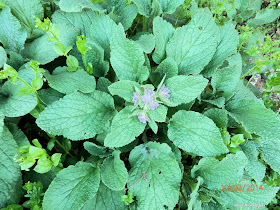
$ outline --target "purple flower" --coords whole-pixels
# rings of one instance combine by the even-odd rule
[[[141,120],[139,121],[143,123],[150,122],[150,120],[147,114],[145,113],[141,113],[137,115],[139,120]]]
[[[145,93],[142,97],[142,101],[144,104],[148,104],[149,102],[153,102],[154,100],[154,96],[155,92],[153,90],[149,89],[145,89]]]
[[[148,108],[151,110],[155,110],[159,105],[159,103],[154,101],[152,103],[151,101]]]
[[[139,103],[139,96],[137,92],[134,92],[133,95],[132,103],[133,102],[135,106]]]
[[[170,96],[169,94],[170,90],[164,85],[162,85],[159,91],[159,94],[164,97],[168,99]]]

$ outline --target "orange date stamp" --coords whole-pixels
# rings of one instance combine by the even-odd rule
[[[222,191],[256,191],[263,190],[263,186],[261,185],[256,185],[250,184],[252,185],[246,184],[233,184],[229,185],[228,184],[224,185],[220,185],[222,186]]]

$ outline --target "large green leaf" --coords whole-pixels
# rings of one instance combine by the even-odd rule
[[[114,106],[113,98],[108,94],[100,91],[96,91],[89,94],[85,94],[78,92],[71,94],[67,95],[61,99],[55,102],[50,105],[41,113],[39,117],[36,121],[37,125],[43,130],[54,135],[62,135],[72,140],[78,140],[87,139],[93,137],[97,134],[104,132],[109,126],[109,121],[112,117]]]
[[[228,152],[227,148],[224,144],[219,130],[212,120],[205,116],[199,113],[191,111],[185,111],[181,110],[176,113],[172,117],[168,126],[168,137],[174,144],[188,153],[191,153],[202,156],[216,156]]]
[[[150,16],[151,8],[152,1],[150,0],[132,0],[133,2],[133,3],[137,5],[139,14],[143,15],[144,16],[148,17]]]
[[[149,142],[149,143],[140,145],[132,150],[129,157],[129,161],[132,167],[129,174],[128,186],[134,185],[128,190],[136,197],[137,201],[137,209],[141,210],[145,209],[146,210],[159,210],[165,209],[166,206],[169,209],[173,209],[177,203],[179,198],[179,194],[180,184],[182,176],[180,168],[174,154],[171,149],[168,145],[164,143],[162,144],[154,142]]]
[[[60,0],[59,2],[59,6],[62,11],[69,12],[80,12],[84,9],[90,9],[94,11],[97,11],[102,12],[100,11],[105,10],[98,4],[94,3],[89,0]]]
[[[6,64],[7,61],[7,55],[4,48],[2,47],[0,47],[0,68],[2,68],[5,62]]]
[[[256,185],[253,181],[245,180],[247,181],[242,181],[237,184],[239,185],[240,183],[242,190],[240,191],[236,191],[232,190],[222,191],[220,192],[221,196],[222,199],[226,201],[225,206],[228,208],[233,209],[234,205],[237,204],[243,204],[245,208],[245,204],[249,205],[248,208],[255,209],[260,207],[264,207],[266,205],[270,203],[275,196],[279,189],[279,187],[272,187],[265,184],[264,183],[258,184],[258,189],[262,184],[262,190],[260,189],[256,190]],[[254,186],[254,190],[250,190],[252,185]],[[244,186],[244,191],[243,189]],[[248,191],[246,190],[249,189]],[[251,208],[250,207],[252,204]]]
[[[22,0],[5,0],[5,2],[11,9],[12,14],[19,20],[21,24],[29,34],[30,35],[31,35],[35,28],[35,21],[34,16],[39,18],[41,20],[44,16],[44,10],[42,4],[40,0],[34,0],[30,1]]]
[[[215,70],[218,67],[222,64],[227,57],[232,55],[232,54],[236,53],[239,40],[238,33],[235,29],[234,25],[230,23],[231,24],[225,24],[224,26],[220,27],[220,40],[216,51],[212,59],[208,65],[205,68],[202,73],[208,76],[210,76]]]
[[[21,25],[17,18],[13,16],[9,7],[5,7],[0,13],[0,28],[3,30],[0,30],[0,41],[3,45],[5,49],[8,49],[12,51],[19,52],[24,48],[24,44],[27,37],[27,33]]]
[[[48,63],[52,61],[59,56],[56,52],[54,48],[54,44],[57,42],[48,42],[47,39],[51,36],[48,34],[44,34],[44,35],[36,39],[32,42],[26,44],[22,54],[28,58],[31,59],[38,61],[40,64],[44,64]],[[65,25],[57,25],[59,29],[61,36],[60,34],[59,40],[62,44],[66,46],[66,47],[73,46],[76,40],[76,36],[78,35],[79,31],[79,30],[72,27],[73,26]]]
[[[98,190],[95,197],[90,200],[83,206],[82,210],[94,210],[92,209],[101,210],[124,210],[128,209],[128,208],[124,202],[121,202],[121,196],[124,195],[124,191],[123,190],[119,191],[114,191],[107,187],[101,182]]]
[[[228,120],[227,111],[223,109],[214,108],[210,108],[212,109],[209,109],[203,113],[206,116],[214,121],[214,123],[218,126],[216,127],[222,128],[226,128],[228,123]]]
[[[31,111],[36,107],[37,103],[36,95],[33,93],[34,94],[22,95],[18,95],[18,91],[23,87],[27,87],[19,80],[17,80],[15,85],[9,81],[6,81],[0,90],[0,112],[2,112],[5,116],[10,117],[17,117],[22,116],[27,114]],[[29,85],[33,79],[35,75],[33,71],[29,69],[24,69],[18,72],[18,76],[25,80]]]
[[[193,176],[198,176],[202,177],[205,185],[210,189],[221,189],[221,185],[226,185],[237,184],[243,175],[245,167],[247,163],[247,158],[243,152],[239,152],[235,154],[228,154],[224,159],[220,161],[212,157],[205,157],[200,160],[198,164],[194,166],[191,172]]]
[[[122,24],[125,30],[128,30],[131,26],[138,13],[137,6],[133,4],[131,5],[129,5],[124,8],[120,14],[119,22]]]
[[[208,82],[209,81],[201,76],[188,76],[178,75],[180,76],[175,76],[171,78],[167,79],[165,83],[167,88],[170,90],[170,96],[169,100],[171,101],[173,107],[181,104],[184,103],[189,103],[200,95],[206,86]]]
[[[0,137],[3,131],[4,125],[4,120],[5,116],[0,112]]]
[[[74,92],[76,91],[80,91],[84,93],[89,93],[94,91],[96,85],[95,78],[87,73],[84,69],[80,69],[74,72],[70,72],[66,71],[67,67],[57,67],[54,71],[52,75],[47,72],[45,74],[47,80],[49,84],[49,86],[58,91],[65,94],[69,94]]]
[[[98,190],[100,182],[100,176],[99,169],[93,166],[92,164],[83,162],[79,162],[74,166],[70,166],[60,171],[50,185],[45,194],[43,201],[43,209],[55,209],[59,210],[70,209],[79,209],[85,205],[91,198],[95,196]]]
[[[256,13],[256,16],[252,19],[248,20],[247,24],[251,27],[255,27],[261,25],[267,24],[272,22],[276,20],[280,15],[280,9],[265,9]]]
[[[266,163],[270,165],[271,168],[279,173],[280,173],[280,158],[278,154],[279,154],[280,150],[280,143],[279,139],[275,140],[265,139],[261,139],[260,142],[261,144],[259,148],[262,152],[263,154],[263,158]]]
[[[231,116],[238,122],[242,124],[249,133],[254,133],[268,139],[273,140],[280,140],[280,121],[277,115],[271,110],[266,108],[260,101],[256,100],[246,99],[241,100],[232,100],[225,106]]]
[[[131,117],[132,113],[133,106],[127,106],[127,107],[120,111],[114,118],[112,122],[111,129],[111,130],[106,137],[104,141],[104,145],[107,147],[121,147],[126,145],[130,143],[144,131],[146,124],[147,123],[141,123],[137,117],[138,116],[132,116]]]
[[[22,146],[28,144],[30,144],[29,141],[23,132],[19,129],[17,125],[13,123],[10,123],[6,124],[6,125],[11,133],[14,139],[18,146]]]
[[[162,62],[166,55],[165,48],[166,50],[166,45],[170,38],[172,37],[175,30],[171,24],[160,17],[156,17],[153,22],[153,33],[155,37],[156,45],[155,50],[152,56],[153,60],[158,64]]]
[[[143,66],[145,62],[145,59],[143,51],[140,46],[136,43],[126,38],[121,34],[117,34],[112,37],[110,44],[111,48],[111,56],[110,58],[111,64],[118,78],[121,80],[143,81],[147,80],[147,79],[149,75],[149,71],[147,67]]]
[[[140,85],[136,82],[128,80],[123,80],[116,82],[109,86],[108,88],[111,94],[113,95],[117,95],[122,98],[129,102],[132,102],[133,96],[134,91],[135,93],[135,87],[140,88]]]
[[[240,146],[242,150],[246,156],[248,160],[248,164],[246,165],[245,169],[250,176],[256,181],[259,183],[261,182],[265,175],[266,169],[265,165],[261,162],[259,161],[258,156],[258,152],[254,143],[255,142],[249,141],[245,141],[245,142],[240,145]],[[276,157],[274,154],[273,160],[275,160],[275,156]],[[280,151],[280,147],[279,146],[278,152]],[[271,149],[275,148],[274,146],[273,148],[269,148]]]
[[[162,12],[169,14],[173,14],[171,13],[175,12],[176,8],[185,2],[183,1],[185,0],[157,0],[159,3],[161,7]]]
[[[52,20],[54,24],[58,24],[67,25],[80,29],[82,35],[86,36],[87,40],[91,38],[91,27],[93,20],[95,20],[97,18],[97,14],[96,13],[92,11],[72,12],[71,13],[67,12],[63,12],[59,10],[52,15]]]
[[[0,167],[0,208],[4,208],[10,204],[14,204],[19,202],[22,195],[21,187],[22,183],[21,173],[19,165],[14,160],[14,158],[17,153],[17,145],[12,135],[9,131],[7,127],[4,127],[3,134],[0,133],[0,160],[1,158]]]
[[[179,74],[195,74],[200,73],[205,66],[209,63],[213,56],[220,40],[220,35],[218,26],[215,23],[211,15],[206,12],[204,13],[200,13],[193,16],[191,21],[185,26],[177,28],[173,36],[167,44],[166,49],[167,56],[172,58],[176,61],[179,66]]]
[[[104,160],[100,168],[102,181],[106,186],[115,191],[123,190],[126,184],[128,177],[128,173],[124,163],[120,158],[120,151],[117,150],[113,152],[112,157],[109,157]]]

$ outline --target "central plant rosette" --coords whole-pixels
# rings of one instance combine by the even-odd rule
[[[162,103],[161,98],[163,97],[167,99],[170,98],[169,92],[171,91],[164,85],[161,85],[156,92],[152,89],[147,88],[143,90],[145,91],[144,92],[137,88],[135,88],[136,92],[133,93],[133,97],[132,101],[134,104],[134,106],[138,106],[140,109],[140,113],[137,114],[137,116],[140,121],[140,122],[145,123],[150,122],[149,114],[149,110],[154,110],[158,108],[160,103]]]

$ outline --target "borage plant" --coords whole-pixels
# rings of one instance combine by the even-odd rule
[[[265,106],[242,82],[242,56],[237,50],[239,43],[239,36],[233,23],[229,22],[222,26],[217,26],[210,10],[193,3],[190,9],[191,20],[180,27],[175,27],[165,18],[183,4],[183,0],[117,1],[108,0],[104,3],[94,3],[88,0],[64,0],[42,3],[38,0],[23,2],[24,0],[5,0],[0,15],[0,27],[8,29],[0,32],[1,52],[0,93],[0,207],[11,209],[29,208],[34,209],[98,209],[117,209],[232,209],[239,205],[254,205],[260,207],[277,202],[279,180],[280,124],[279,117]],[[23,188],[27,193],[23,201],[22,179],[25,183]],[[51,16],[43,19],[44,14]]]

